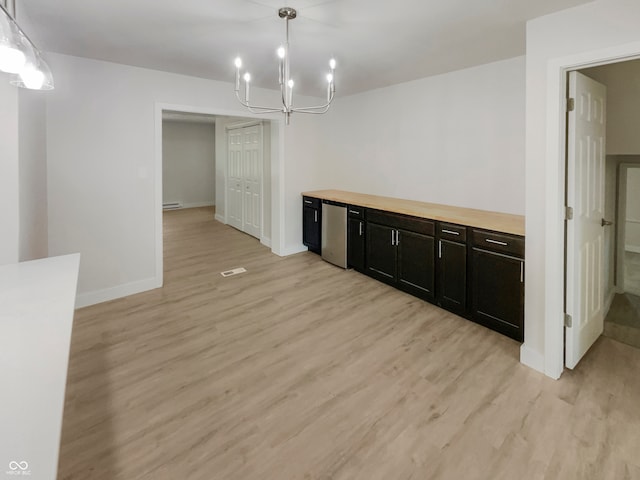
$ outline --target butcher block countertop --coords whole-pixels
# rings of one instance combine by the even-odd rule
[[[317,191],[305,192],[301,195],[327,200],[403,214],[424,218],[452,223],[522,236],[525,234],[525,222],[523,216],[430,203],[337,190],[319,190]]]

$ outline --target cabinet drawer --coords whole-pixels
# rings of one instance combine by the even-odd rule
[[[427,235],[434,236],[435,232],[435,225],[433,221],[411,216],[396,214],[372,209],[368,209],[366,214],[368,222],[376,223],[394,228],[410,231]]]
[[[365,217],[365,213],[366,209],[363,207],[359,206],[349,205],[348,208],[348,216],[352,218],[357,218],[364,219]]]
[[[313,208],[321,208],[321,203],[320,199],[311,197],[303,196],[303,205],[306,206]]]
[[[477,229],[473,229],[473,245],[487,250],[514,255],[520,257],[524,257],[525,247],[525,239],[522,237],[506,234],[501,234]]]
[[[466,242],[467,235],[467,231],[466,227],[460,225],[448,223],[443,223],[439,222],[437,226],[438,234],[441,239],[445,239],[462,243]]]

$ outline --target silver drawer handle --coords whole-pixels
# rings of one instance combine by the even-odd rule
[[[318,221],[318,210],[315,210],[314,213],[314,222],[317,223]]]
[[[350,213],[358,215],[361,213],[359,211],[351,210],[349,210],[349,214]]]
[[[444,229],[443,228],[442,233],[445,233],[455,235],[460,235],[460,233],[458,232]]]
[[[363,222],[359,222],[359,236],[362,236],[363,234]]]
[[[307,204],[311,204],[314,202],[307,200],[303,201]]]
[[[503,246],[508,246],[508,243],[506,242],[499,241],[490,239],[486,239],[486,242]]]

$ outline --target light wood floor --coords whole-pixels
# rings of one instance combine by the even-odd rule
[[[601,338],[576,370],[554,382],[518,363],[518,343],[354,272],[340,270],[308,252],[285,258],[276,257],[252,238],[212,220],[209,209],[165,212],[165,286],[161,289],[79,310],[75,318],[59,468],[59,479],[254,480],[561,479],[640,479],[640,351],[607,338]],[[249,272],[224,279],[218,272],[243,265]]]

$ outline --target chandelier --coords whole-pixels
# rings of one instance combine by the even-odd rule
[[[18,25],[15,20],[15,0],[0,0],[0,71],[14,74],[9,83],[19,87],[37,90],[50,90],[54,88],[53,78],[50,69],[42,57],[41,53],[29,38]]]
[[[280,112],[284,113],[287,126],[290,122],[291,113],[323,114],[327,112],[335,95],[334,75],[336,62],[333,58],[329,61],[330,72],[326,76],[327,82],[326,103],[321,105],[305,107],[294,107],[293,96],[294,81],[290,76],[289,37],[289,20],[296,19],[297,13],[295,9],[288,7],[283,7],[278,10],[279,17],[285,19],[285,43],[277,49],[277,55],[279,59],[279,82],[281,91],[282,107],[267,107],[250,104],[250,87],[251,75],[246,71],[242,77],[244,81],[244,101],[240,96],[240,85],[242,61],[240,57],[235,58],[236,75],[235,80],[235,93],[239,102],[251,112],[257,114],[262,114]]]

